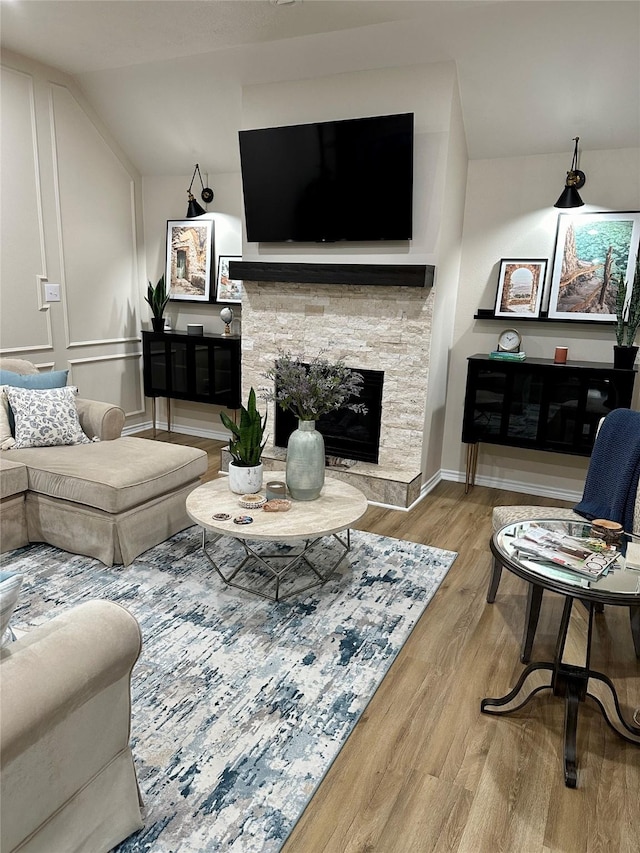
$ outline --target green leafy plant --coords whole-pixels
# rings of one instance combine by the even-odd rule
[[[274,380],[274,389],[266,390],[262,396],[268,401],[273,401],[283,409],[290,411],[301,420],[316,420],[322,415],[335,410],[346,408],[355,412],[366,413],[367,409],[363,403],[353,402],[352,397],[359,397],[364,380],[361,374],[345,366],[342,360],[332,363],[319,356],[312,359],[308,364],[288,353],[280,353],[273,368],[264,374],[265,378]]]
[[[640,325],[640,251],[636,256],[634,277],[628,302],[628,306],[624,307],[627,301],[628,287],[622,274],[619,280],[616,301],[616,338],[618,346],[633,346],[637,330]]]
[[[149,305],[155,318],[162,319],[164,310],[169,299],[169,293],[165,284],[165,277],[163,274],[155,286],[148,282],[147,294],[145,300]]]
[[[232,434],[233,438],[229,441],[229,451],[235,464],[240,467],[252,467],[260,464],[262,452],[266,443],[264,436],[267,420],[267,413],[263,418],[257,410],[255,389],[251,388],[248,399],[248,407],[241,406],[240,420],[239,424],[233,422],[225,412],[220,412],[220,417],[223,424]]]

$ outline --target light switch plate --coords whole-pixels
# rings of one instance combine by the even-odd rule
[[[44,288],[44,296],[46,302],[61,302],[60,288],[60,284],[45,283]]]

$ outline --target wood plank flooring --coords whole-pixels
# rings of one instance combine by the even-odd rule
[[[480,714],[480,698],[505,694],[523,669],[518,656],[525,606],[525,584],[505,570],[494,605],[485,602],[490,566],[489,542],[492,506],[519,503],[564,506],[568,504],[477,486],[465,497],[463,484],[443,482],[410,512],[370,507],[358,526],[364,530],[457,551],[459,556],[282,849],[284,853],[582,853],[638,853],[640,849],[640,750],[616,737],[591,701],[580,705],[578,728],[578,788],[572,791],[564,786],[562,768],[563,702],[544,692],[520,711],[502,719]],[[591,665],[612,677],[628,716],[640,705],[640,664],[634,655],[627,608],[608,607],[596,619]],[[561,597],[545,593],[533,654],[535,659],[551,659],[562,605]],[[221,443],[159,432],[158,439],[204,447],[211,457],[207,479],[217,476]]]

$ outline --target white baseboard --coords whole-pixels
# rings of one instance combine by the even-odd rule
[[[476,479],[476,485],[499,489],[572,502],[577,502],[582,498],[582,493],[534,484],[526,482],[506,480],[498,478],[478,475]],[[456,482],[465,482],[465,474],[461,472],[452,470],[441,470],[441,479]]]
[[[477,485],[577,503],[582,498],[582,493],[520,481],[502,479],[480,475],[475,477]],[[418,505],[435,487],[441,480],[465,483],[465,474],[459,471],[447,469],[441,469],[422,485],[418,497],[408,508],[371,501],[369,503],[383,508],[396,509],[406,512]],[[173,424],[172,431],[203,438],[228,442],[229,434],[224,430],[209,430]],[[148,421],[134,426],[124,426],[123,435],[130,435],[153,427],[152,421]],[[167,422],[157,421],[157,430],[167,431]]]
[[[207,438],[213,440],[222,441],[226,443],[229,441],[229,433],[221,427],[220,430],[210,429],[203,429],[195,427],[189,427],[174,423],[172,425],[172,432],[180,433],[200,438]],[[144,430],[153,429],[153,424],[150,420],[142,423],[123,427],[122,435],[130,435]],[[156,420],[156,429],[159,431],[167,431],[167,421]]]

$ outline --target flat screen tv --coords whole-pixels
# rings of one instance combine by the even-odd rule
[[[239,138],[247,239],[251,242],[269,242],[404,241],[412,238],[413,131],[414,117],[412,113],[239,131]]]

